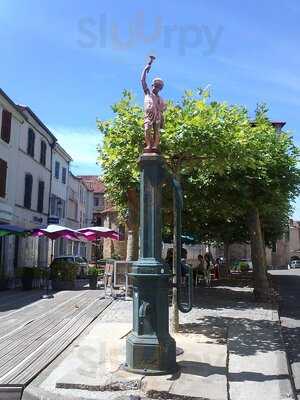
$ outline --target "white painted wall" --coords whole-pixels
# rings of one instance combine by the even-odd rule
[[[19,172],[17,167],[18,161],[18,149],[22,127],[24,123],[25,119],[22,115],[5,97],[0,94],[0,132],[2,125],[2,113],[3,108],[12,113],[10,141],[8,144],[0,138],[0,158],[7,162],[6,190],[6,194],[5,198],[0,197],[0,222],[13,224],[16,223],[15,202],[16,198],[17,178]],[[0,263],[2,263],[7,275],[11,277],[14,275],[14,260],[15,236],[10,236],[2,239],[2,251]]]
[[[1,197],[0,200],[0,221],[13,223],[15,217],[14,213],[17,182],[18,168],[17,169],[18,159],[18,148],[22,126],[24,119],[20,113],[14,109],[10,103],[0,94],[0,132],[2,125],[2,111],[5,109],[12,113],[11,132],[10,143],[7,143],[0,138],[0,158],[7,162],[6,194],[5,199]]]
[[[62,152],[60,152],[60,146],[56,145],[53,151],[52,168],[52,185],[51,192],[62,199],[66,201],[67,199],[67,191],[69,175],[69,163],[70,159],[65,157],[64,157]],[[56,161],[58,161],[60,166],[59,175],[58,180],[55,176],[55,165]],[[62,184],[62,168],[66,168],[66,184]]]
[[[78,188],[78,181],[76,177],[74,177],[70,172],[68,178],[67,199],[67,205],[66,214],[68,227],[72,228],[73,229],[79,229],[78,208],[79,197]],[[77,208],[77,213],[76,211]]]
[[[20,137],[17,162],[16,166],[18,173],[16,187],[17,187],[15,203],[15,223],[29,229],[35,228],[43,225],[47,226],[47,222],[49,206],[50,185],[51,173],[51,145],[53,139],[46,130],[35,121],[28,112],[24,111],[27,120],[22,126]],[[48,255],[48,243],[41,245],[38,238],[29,237],[20,239],[19,248],[18,266],[22,267],[39,265],[43,266],[47,265]],[[31,210],[24,208],[25,176],[29,172],[33,178],[31,205]],[[35,131],[35,145],[34,158],[27,154],[28,132],[29,126]],[[44,190],[43,213],[37,212],[38,192],[38,186],[40,179],[45,183]],[[44,167],[40,162],[41,140],[46,142],[46,163]]]
[[[92,221],[93,211],[93,193],[87,189],[81,180],[74,176],[70,172],[68,183],[68,191],[67,214],[67,226],[73,229],[78,229],[84,227],[90,226]],[[74,241],[74,253],[77,253],[87,257],[89,261],[91,258],[91,243],[83,243],[79,244]],[[71,252],[72,245],[69,243],[67,246],[67,252]],[[74,217],[75,204],[77,204],[77,215],[75,220]]]

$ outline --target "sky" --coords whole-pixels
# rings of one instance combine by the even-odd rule
[[[256,2],[249,0],[175,0],[171,1],[163,0],[100,1],[96,0],[0,0],[0,86],[16,103],[27,104],[53,132],[61,144],[73,158],[72,171],[77,174],[100,174],[100,167],[96,164],[97,148],[102,138],[96,127],[96,119],[107,119],[112,117],[111,105],[117,101],[125,88],[135,92],[137,100],[142,104],[142,92],[140,86],[140,73],[150,54],[157,56],[149,77],[160,76],[165,82],[163,98],[176,100],[181,97],[185,89],[205,88],[208,84],[215,100],[245,105],[252,115],[258,102],[268,103],[270,119],[286,121],[286,128],[292,134],[296,143],[300,145],[300,56],[299,47],[300,25],[300,0],[263,0]],[[300,220],[300,200],[296,204],[294,218]]]

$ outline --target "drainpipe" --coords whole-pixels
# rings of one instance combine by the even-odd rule
[[[48,224],[48,219],[50,216],[50,204],[52,189],[52,182],[53,170],[52,172],[53,164],[53,152],[55,145],[57,141],[55,140],[51,143],[50,148],[51,146],[50,168],[50,179],[49,192],[48,207],[48,211],[47,226]],[[54,251],[52,251],[52,246],[51,248],[51,254],[52,252],[54,256]],[[47,254],[48,256],[49,247],[48,245],[48,249]],[[49,257],[47,257],[48,259],[49,261]]]

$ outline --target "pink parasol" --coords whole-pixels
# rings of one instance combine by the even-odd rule
[[[90,241],[94,241],[103,238],[109,238],[115,240],[122,240],[120,234],[114,230],[113,230],[109,228],[97,226],[93,226],[93,227],[82,228],[77,230],[76,232],[82,235],[87,239]]]
[[[52,225],[48,225],[48,227],[46,228],[42,228],[34,229],[32,235],[37,237],[44,236],[48,237],[50,239],[54,240],[59,238],[74,239],[80,239],[80,234],[76,231],[67,227],[62,226],[53,224]]]
[[[54,252],[54,241],[59,238],[63,238],[73,240],[75,239],[80,240],[80,235],[74,230],[67,227],[62,226],[53,224],[47,226],[47,228],[38,228],[33,230],[32,232],[32,236],[34,236],[38,237],[45,236],[52,240],[51,251],[51,261],[53,260]]]

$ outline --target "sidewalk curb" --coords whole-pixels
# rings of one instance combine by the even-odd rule
[[[282,330],[281,319],[279,309],[280,311],[280,306],[279,303],[277,309],[279,321],[279,330],[282,343],[285,354],[289,375],[291,386],[293,393],[294,399],[297,400],[298,398],[297,390],[295,385],[294,378],[290,361],[287,353],[287,349],[284,340]]]
[[[226,366],[226,370],[227,388],[227,400],[230,400],[230,388],[229,371],[229,360],[230,356],[229,347],[229,340],[228,342],[229,334],[229,327],[227,327],[226,332],[226,345],[227,349]]]
[[[275,305],[278,316],[279,328],[280,336],[283,347],[285,354],[287,366],[289,374],[290,381],[293,394],[295,400],[299,399],[298,398],[297,390],[295,385],[293,372],[292,369],[290,361],[288,356],[287,349],[284,339],[282,331],[282,323],[280,315],[281,315],[280,310],[280,294],[278,282],[278,277],[277,277],[273,275],[269,275],[272,283],[273,284],[273,288],[277,293]],[[274,286],[275,283],[275,288]]]

